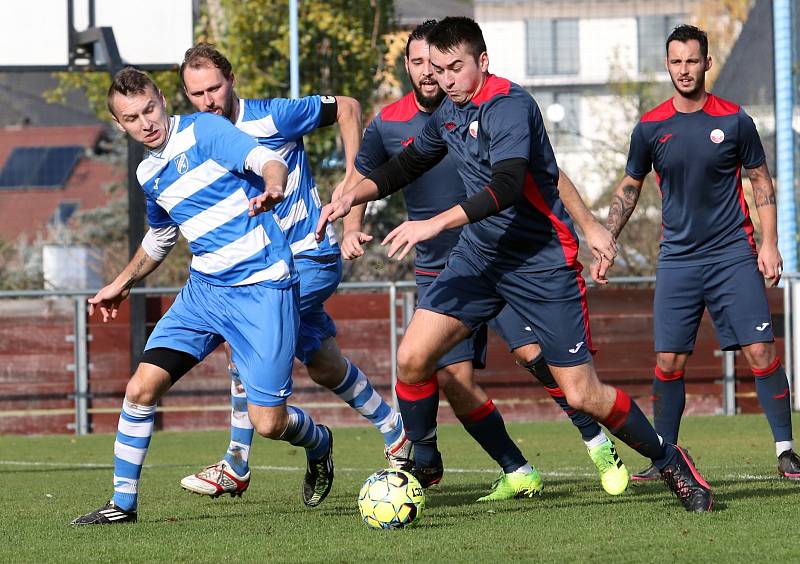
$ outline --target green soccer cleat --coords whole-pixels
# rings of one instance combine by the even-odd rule
[[[478,502],[507,500],[511,499],[524,497],[531,498],[536,494],[541,494],[543,487],[542,479],[536,469],[532,467],[532,471],[528,473],[514,472],[508,474],[504,473],[493,483],[492,490],[489,494],[478,499]]]
[[[629,482],[629,474],[625,466],[618,455],[612,441],[609,440],[589,450],[589,455],[597,469],[599,474],[602,487],[609,495],[620,495],[627,489]]]

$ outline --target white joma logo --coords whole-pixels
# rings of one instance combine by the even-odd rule
[[[575,354],[578,352],[583,345],[585,343],[582,341],[580,342],[578,342],[574,348],[570,349],[568,349],[570,353]]]
[[[767,322],[765,322],[758,326],[756,326],[756,330],[761,332],[762,331],[763,331],[771,324]]]

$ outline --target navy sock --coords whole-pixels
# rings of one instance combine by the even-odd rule
[[[610,413],[602,422],[609,430],[613,434],[632,448],[642,455],[654,461],[664,458],[665,450],[658,435],[636,403],[624,392],[617,388],[615,401]]]
[[[525,465],[527,461],[517,446],[507,433],[502,416],[491,400],[487,400],[484,404],[463,416],[458,417],[467,431],[479,444],[502,468],[505,473],[511,473]]]
[[[558,385],[551,373],[544,357],[540,354],[535,359],[528,363],[521,365],[537,379],[542,383],[545,389],[555,401],[569,417],[573,424],[580,432],[583,440],[587,442],[599,435],[602,430],[596,421],[586,413],[576,410],[569,405],[563,392]]]
[[[441,456],[437,447],[437,421],[439,397],[439,389],[437,377],[433,375],[430,379],[416,384],[406,384],[398,381],[395,388],[398,404],[406,434],[409,439],[413,444],[413,453],[415,466],[424,468],[441,464]]]
[[[759,402],[767,418],[776,442],[792,440],[791,411],[790,393],[787,378],[779,357],[776,357],[770,366],[765,369],[752,369],[755,379],[756,389]]]
[[[685,390],[684,371],[664,372],[656,365],[653,386],[653,393],[652,398],[653,402],[654,426],[657,433],[668,443],[677,444],[680,424],[685,407]]]

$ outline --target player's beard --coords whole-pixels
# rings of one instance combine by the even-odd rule
[[[674,88],[677,93],[684,98],[690,99],[692,100],[697,98],[698,93],[705,91],[705,75],[701,75],[700,79],[694,81],[694,87],[689,91],[683,91],[679,88],[679,84],[677,80],[671,76],[670,77]]]
[[[437,108],[446,95],[446,93],[441,88],[437,89],[436,95],[428,96],[424,95],[419,87],[412,83],[412,86],[415,97],[419,105],[431,112]]]

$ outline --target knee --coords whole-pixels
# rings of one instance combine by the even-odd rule
[[[569,406],[576,410],[581,411],[588,412],[589,406],[587,400],[587,394],[582,388],[576,387],[572,387],[566,390],[562,390]]]
[[[126,387],[125,396],[129,402],[141,405],[153,405],[159,400],[157,390],[148,384],[146,380],[139,377],[137,372],[129,381]]]
[[[752,369],[758,369],[762,370],[767,368],[775,361],[776,355],[775,347],[773,343],[756,343],[743,348],[744,353]]]
[[[418,351],[414,351],[409,347],[401,345],[397,355],[398,379],[407,384],[414,384],[422,381],[428,378],[432,372],[426,359],[422,358]]]
[[[530,363],[537,359],[541,354],[541,347],[536,343],[531,343],[517,348],[512,351],[513,354],[518,363],[525,365]]]
[[[663,373],[667,373],[669,374],[684,370],[687,358],[685,354],[667,353],[657,353],[657,366]]]
[[[285,431],[288,424],[288,415],[285,409],[278,411],[271,410],[266,413],[260,411],[249,406],[248,412],[255,431],[260,435],[269,439],[280,439]]]

